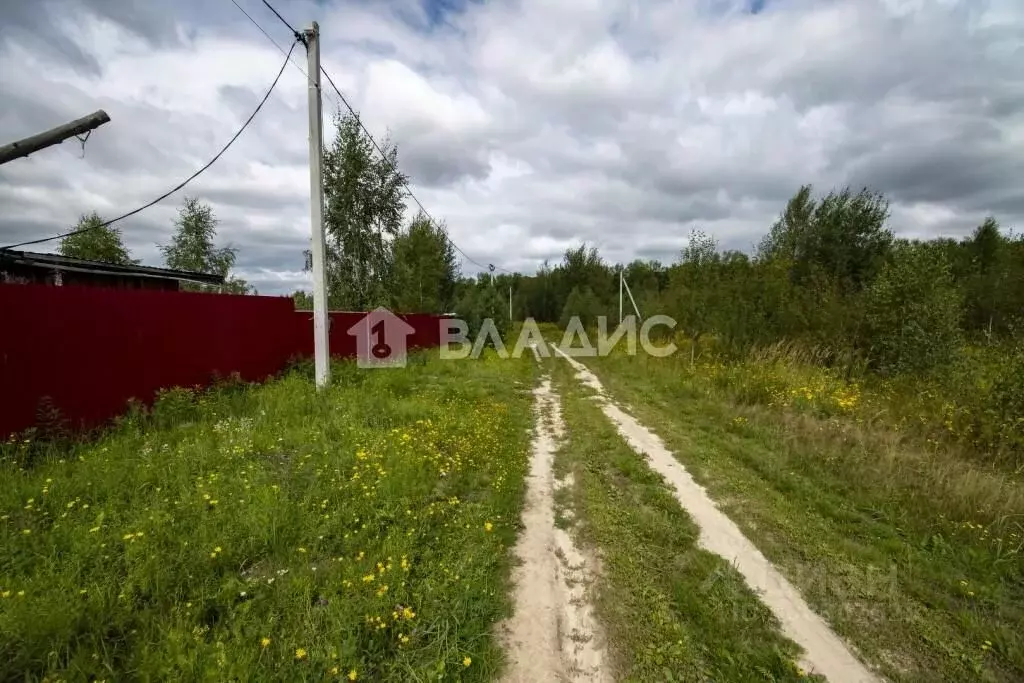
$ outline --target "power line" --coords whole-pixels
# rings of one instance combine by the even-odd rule
[[[415,195],[407,182],[403,182],[406,191],[429,221],[466,260],[485,270],[500,270],[511,275],[512,272],[493,264],[484,265],[473,259],[454,242],[446,231],[441,228],[419,199]],[[326,78],[345,107],[353,116],[373,146],[390,168],[393,173],[398,174],[398,170],[381,148],[365,126],[359,116],[336,85],[330,75],[322,65],[319,70]],[[305,44],[299,33],[277,11],[267,0],[261,0],[294,35]],[[273,42],[276,42],[243,10],[244,14]],[[238,5],[237,1],[231,0],[234,4]],[[307,74],[307,79],[311,78]]]
[[[296,41],[301,42],[305,47],[307,44],[304,35],[299,32],[286,21],[282,16],[267,0],[263,0],[263,4],[274,13],[274,14],[292,33]]]
[[[182,188],[213,165],[239,137],[257,115],[272,93],[289,61],[295,46],[294,41],[271,86],[250,116],[220,151],[202,167],[178,185],[148,203],[122,215],[98,225],[80,229],[49,237],[24,242],[4,247],[0,247],[0,251],[61,239],[88,231],[103,228],[136,214],[156,204]]]
[[[235,0],[230,0],[245,16],[274,46],[283,56],[288,54],[284,49],[252,16]],[[307,82],[315,86],[315,82],[311,79],[303,67],[293,59],[289,59],[290,63],[303,75]],[[328,92],[327,94],[330,100],[340,107],[340,104],[334,96]]]
[[[402,182],[409,195],[436,230],[443,234],[450,244],[468,261],[485,270],[499,270],[511,275],[515,273],[493,264],[484,265],[473,259],[454,242],[445,230],[440,227],[422,203],[415,195],[407,182]],[[394,173],[398,174],[398,170],[375,140],[363,123],[361,118],[355,111],[322,65],[321,71],[342,102],[358,123],[360,128],[367,137],[373,146]]]

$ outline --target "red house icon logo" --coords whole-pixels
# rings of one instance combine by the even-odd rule
[[[379,307],[364,316],[359,322],[349,328],[347,332],[356,338],[357,356],[357,364],[359,368],[405,367],[407,358],[407,336],[413,333],[416,329],[384,307]]]

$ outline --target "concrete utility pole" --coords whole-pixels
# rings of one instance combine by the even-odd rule
[[[509,304],[510,318],[510,322],[513,322],[513,289],[511,285],[509,288]]]
[[[87,116],[24,139],[0,147],[0,165],[16,159],[27,156],[35,152],[53,145],[58,144],[71,137],[90,132],[111,120],[105,111],[99,110]]]
[[[324,387],[330,382],[329,318],[327,308],[326,269],[326,247],[323,221],[322,136],[322,112],[319,29],[317,22],[313,22],[312,27],[304,32],[306,41],[309,84],[308,89],[309,138],[311,203],[313,298],[315,380],[318,390]]]
[[[637,318],[637,322],[640,323],[642,319],[641,313],[638,308],[627,281],[623,277],[621,281],[632,305]]]

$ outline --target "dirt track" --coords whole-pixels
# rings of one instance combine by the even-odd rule
[[[535,683],[539,681],[583,681],[599,683],[612,680],[607,670],[607,657],[588,593],[592,581],[591,562],[575,545],[569,534],[555,526],[554,492],[561,486],[572,485],[569,480],[557,481],[553,471],[554,455],[564,429],[558,397],[546,377],[534,391],[536,424],[522,520],[523,528],[515,548],[520,564],[513,571],[515,610],[513,616],[499,627],[510,663],[502,680],[512,683]]]

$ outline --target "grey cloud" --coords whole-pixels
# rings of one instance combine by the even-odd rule
[[[416,143],[399,146],[401,169],[420,186],[433,187],[450,185],[464,178],[485,178],[490,170],[489,164],[483,156],[471,149],[461,150],[432,145],[426,146]],[[461,153],[451,154],[453,150]]]
[[[345,95],[359,108],[370,64],[386,56],[400,61],[443,91],[458,90],[479,103],[485,118],[471,130],[400,112],[376,111],[371,130],[393,129],[402,168],[433,215],[447,220],[454,239],[477,261],[531,270],[581,240],[599,245],[607,258],[673,260],[692,227],[704,227],[725,248],[750,250],[802,182],[823,190],[847,183],[875,187],[893,200],[898,230],[906,234],[962,234],[989,210],[1008,227],[1024,218],[1022,126],[1024,79],[1018,71],[1024,10],[1006,2],[999,23],[977,21],[987,3],[965,3],[951,10],[932,2],[916,12],[895,17],[876,0],[776,0],[752,17],[741,2],[651,2],[632,15],[626,5],[549,0],[542,3],[469,3],[440,18],[416,12],[403,23],[396,3],[282,1],[274,4],[298,26],[316,17],[324,30],[324,53],[349,84]],[[5,90],[0,139],[21,137],[103,106],[114,120],[93,135],[81,160],[75,143],[0,168],[0,244],[10,236],[66,229],[83,210],[134,207],[184,178],[221,146],[262,95],[262,90],[221,85],[216,112],[173,113],[144,91],[117,98],[97,98],[86,84],[54,84],[9,62],[11,40],[94,76],[104,69],[58,31],[41,41],[40,26],[54,26],[50,3],[8,2],[0,10],[0,82]],[[295,184],[295,169],[307,163],[305,99],[301,91],[284,98],[277,92],[234,148],[186,191],[212,203],[221,221],[217,242],[238,247],[238,271],[265,293],[286,292],[303,285],[302,251],[308,244],[308,193]],[[199,32],[227,35],[274,50],[230,3],[65,0],[59,7],[71,19],[90,13],[116,21],[159,51],[188,44]],[[158,243],[167,242],[181,194],[125,222],[124,235],[137,256],[159,264]],[[283,44],[288,31],[256,0],[242,4]],[[942,221],[918,225],[917,203],[938,206]],[[606,61],[588,66],[583,58],[605,49]]]

